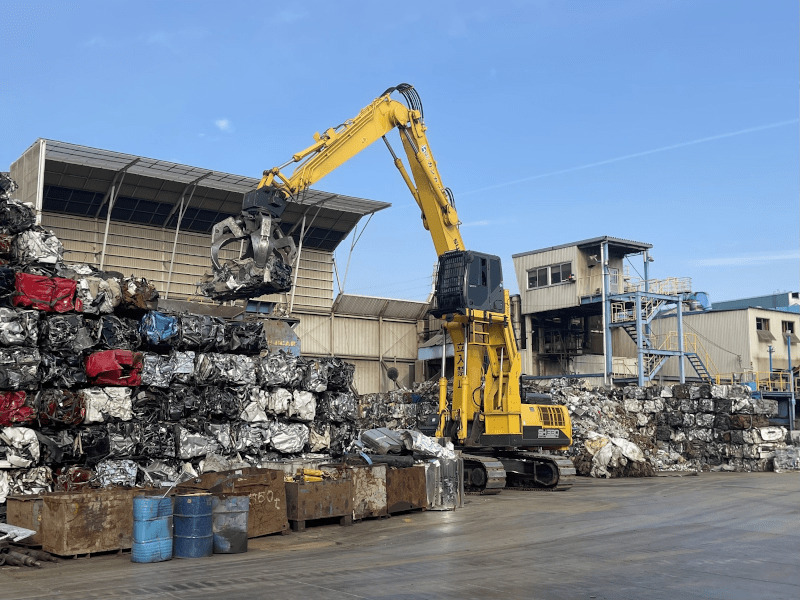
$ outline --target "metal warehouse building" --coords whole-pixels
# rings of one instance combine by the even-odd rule
[[[240,213],[243,194],[257,186],[258,179],[138,156],[39,138],[11,165],[10,175],[21,186],[15,197],[34,205],[42,226],[51,230],[63,243],[67,262],[88,264],[99,268],[147,278],[160,290],[161,297],[174,305],[199,310],[211,308],[207,299],[197,295],[196,284],[210,268],[210,241],[213,224]],[[276,312],[300,320],[296,328],[305,356],[338,356],[356,364],[356,387],[360,393],[384,391],[392,385],[385,373],[391,365],[399,370],[398,384],[410,384],[414,379],[419,321],[427,311],[427,303],[339,294],[334,298],[334,250],[355,228],[362,218],[389,207],[389,203],[310,190],[298,202],[289,203],[283,217],[284,233],[293,236],[300,250],[293,294],[257,299],[277,302]],[[259,301],[239,302],[224,311],[230,314],[260,311]],[[221,258],[236,258],[236,248],[228,247],[221,252]]]

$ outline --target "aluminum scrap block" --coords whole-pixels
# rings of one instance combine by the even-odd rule
[[[205,315],[184,314],[179,316],[180,348],[184,350],[194,350],[202,352],[214,352],[220,344],[224,343],[225,327],[224,321],[218,318]]]
[[[22,310],[4,307],[0,307],[0,344],[9,346],[14,345],[37,346],[38,342],[38,325],[40,312],[33,310]]]
[[[141,384],[147,386],[165,388],[169,387],[173,379],[174,367],[173,363],[165,356],[149,352],[143,354],[142,365]]]
[[[40,456],[40,446],[35,430],[24,427],[5,427],[0,429],[0,469],[28,468],[39,462]]]
[[[62,244],[54,234],[38,226],[34,227],[25,231],[18,233],[13,242],[12,251],[16,262],[23,265],[38,264],[54,265],[63,261],[64,250]]]
[[[20,390],[33,389],[38,386],[40,380],[38,370],[41,363],[41,356],[37,348],[15,347],[4,348],[0,347],[0,390]]]
[[[85,408],[84,422],[89,423],[98,423],[103,422],[108,418],[115,418],[125,421],[132,420],[132,398],[131,389],[126,387],[95,387],[81,389],[78,393]]]
[[[287,412],[287,416],[300,421],[309,422],[314,420],[316,409],[316,399],[313,393],[307,391],[295,390]]]
[[[271,424],[270,429],[271,434],[270,445],[276,450],[284,454],[295,454],[301,452],[308,441],[309,437],[309,429],[307,425],[303,423],[289,423],[277,421]]]
[[[284,388],[274,388],[270,394],[267,403],[266,408],[269,413],[275,415],[286,415],[288,411],[290,402],[292,402],[293,398],[292,392]]]
[[[141,338],[138,331],[138,322],[134,319],[112,315],[103,315],[96,322],[95,336],[99,347],[111,350],[137,350],[141,345]]]
[[[136,478],[138,470],[137,464],[132,460],[125,459],[123,460],[108,460],[100,462],[96,468],[97,477],[101,487],[107,487],[116,485],[132,487],[136,485]]]

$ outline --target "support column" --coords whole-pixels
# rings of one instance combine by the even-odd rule
[[[636,331],[637,353],[637,363],[638,383],[639,387],[643,387],[645,383],[645,375],[644,371],[645,367],[644,362],[643,339],[642,314],[642,299],[641,292],[637,291],[635,294],[635,302],[636,320],[635,325]]]
[[[794,386],[793,370],[791,354],[791,334],[787,333],[786,339],[787,345],[787,357],[789,373],[790,398],[789,409],[789,432],[793,431],[794,427],[795,411],[795,404],[796,400]]]
[[[678,294],[677,311],[677,332],[678,336],[679,362],[679,380],[681,384],[685,383],[685,347],[683,329],[683,321],[682,323],[683,315],[682,306],[683,296]]]
[[[611,308],[609,280],[609,255],[608,242],[604,241],[601,246],[603,275],[602,289],[604,352],[605,357],[604,382],[608,385],[613,384],[612,370],[613,372],[613,354],[610,323],[611,313]]]

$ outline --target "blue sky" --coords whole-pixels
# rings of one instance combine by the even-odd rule
[[[800,289],[798,139],[798,5],[795,0],[605,1],[444,1],[413,5],[347,1],[267,2],[178,2],[118,1],[46,2],[11,0],[4,3],[0,34],[3,75],[0,84],[0,169],[6,169],[38,136],[253,176],[312,143],[312,134],[350,118],[386,88],[401,82],[413,83],[422,98],[431,146],[446,184],[454,191],[467,247],[502,256],[508,288],[517,292],[511,254],[607,234],[654,244],[651,277],[691,277],[694,289],[721,300]],[[423,300],[428,293],[435,254],[411,198],[382,144],[376,144],[315,185],[317,189],[391,202],[394,206],[375,215],[356,245],[345,288],[347,292]],[[336,254],[343,276],[349,243]]]

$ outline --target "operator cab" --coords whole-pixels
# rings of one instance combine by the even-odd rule
[[[436,303],[430,314],[438,318],[448,314],[466,314],[470,310],[477,310],[500,313],[504,313],[504,295],[501,262],[499,256],[472,251],[463,251],[457,250],[444,253],[439,258],[437,281],[434,295]]]

